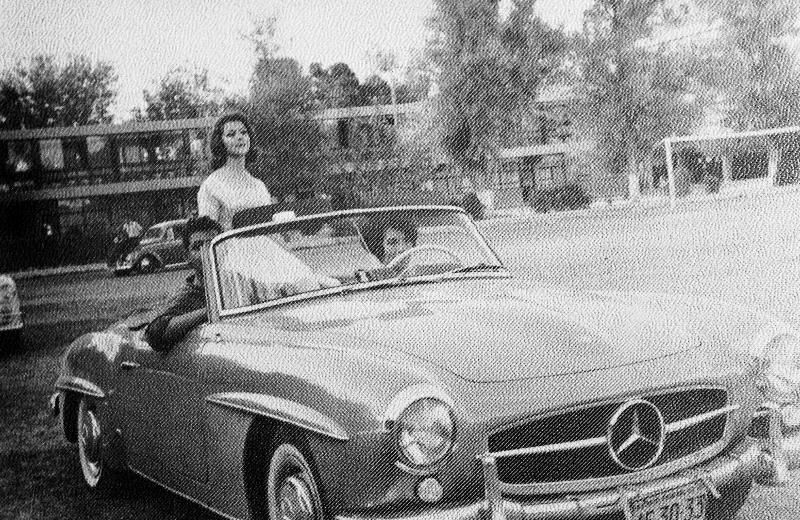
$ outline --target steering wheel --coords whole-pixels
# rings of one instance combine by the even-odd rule
[[[459,263],[463,265],[463,262],[459,256],[450,250],[442,246],[430,244],[425,244],[427,245],[416,246],[404,251],[391,260],[385,267],[388,270],[396,269],[400,264],[415,254],[430,251],[434,251],[443,253],[449,256]],[[399,277],[403,275],[408,270],[409,266],[404,266],[396,276]]]

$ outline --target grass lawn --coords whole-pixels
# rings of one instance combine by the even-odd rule
[[[61,433],[59,421],[51,416],[47,405],[60,364],[60,358],[67,344],[81,333],[101,328],[108,322],[88,320],[61,324],[36,325],[26,328],[25,337],[26,346],[22,351],[0,354],[0,437],[0,518],[27,520],[100,519],[141,519],[170,520],[194,518],[217,518],[203,510],[133,475],[128,478],[116,489],[99,493],[92,492],[84,485],[78,461],[76,446],[66,441]]]

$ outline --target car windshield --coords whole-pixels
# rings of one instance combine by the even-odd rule
[[[277,224],[261,225],[226,234],[218,238],[211,250],[218,303],[222,311],[240,309],[304,295],[379,287],[452,277],[496,276],[504,267],[477,231],[470,218],[462,212],[449,209],[417,209],[357,210],[297,219]]]

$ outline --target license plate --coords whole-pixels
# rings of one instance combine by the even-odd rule
[[[629,503],[630,520],[705,520],[707,507],[707,492],[705,486],[699,483],[684,486],[632,499]]]

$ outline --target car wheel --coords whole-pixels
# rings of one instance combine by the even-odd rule
[[[107,487],[113,479],[113,474],[106,466],[104,459],[102,446],[103,436],[101,425],[95,404],[88,397],[82,397],[79,403],[77,418],[77,439],[79,458],[84,481],[91,489],[99,489]]]
[[[151,255],[148,255],[139,260],[137,264],[137,271],[143,274],[148,274],[154,272],[158,266],[157,260]]]
[[[310,464],[300,449],[288,439],[279,439],[272,453],[266,477],[265,490],[267,504],[268,518],[272,520],[282,519],[291,520],[323,520],[323,505],[316,477]]]

